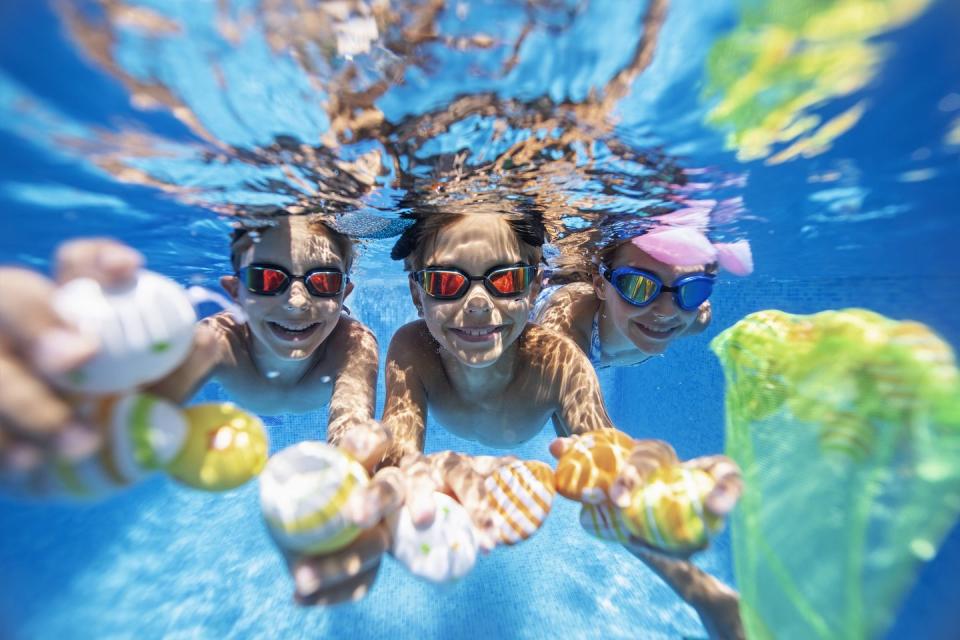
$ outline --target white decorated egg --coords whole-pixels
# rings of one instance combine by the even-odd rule
[[[354,491],[368,485],[368,476],[362,465],[339,449],[322,442],[302,442],[281,451],[270,458],[260,477],[260,497],[263,516],[277,543],[286,549],[303,553],[328,553],[347,546],[359,535],[360,530],[344,517],[344,507]]]
[[[149,271],[140,271],[131,283],[113,287],[103,286],[95,280],[82,278],[70,281],[57,290],[52,299],[52,306],[64,320],[97,341],[100,349],[94,358],[57,379],[57,384],[67,390],[89,394],[103,394],[127,391],[162,378],[173,370],[186,358],[191,346],[196,320],[196,313],[184,289],[173,280]]]
[[[393,536],[392,554],[414,575],[434,583],[443,583],[460,579],[472,569],[476,561],[478,546],[473,524],[465,508],[446,494],[434,493],[436,514],[432,524],[420,528],[416,527],[406,507],[393,514],[388,520]]]

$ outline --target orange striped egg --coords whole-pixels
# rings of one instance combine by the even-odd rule
[[[573,438],[573,444],[559,459],[555,475],[557,492],[570,499],[580,501],[586,496],[590,502],[598,502],[608,496],[610,487],[620,472],[635,444],[632,438],[617,430],[608,429],[600,431],[593,431]]]
[[[499,541],[506,544],[514,544],[526,539],[535,533],[544,521],[550,509],[555,491],[553,470],[546,463],[535,461],[518,461],[502,467],[486,479],[485,484],[487,498],[499,537]]]
[[[621,509],[613,505],[607,504],[583,504],[580,516],[580,522],[582,527],[592,535],[603,540],[625,544],[629,543],[629,531],[624,523]]]

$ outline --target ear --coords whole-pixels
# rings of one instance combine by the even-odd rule
[[[345,299],[351,294],[354,289],[354,284],[352,280],[348,281],[344,289],[343,299]]]
[[[598,274],[594,274],[592,278],[592,282],[594,290],[596,295],[599,300],[606,300],[605,285],[604,287],[605,279]]]
[[[421,291],[419,287],[411,277],[408,281],[409,289],[412,301],[418,312],[418,317],[423,317],[423,306],[421,296]]]
[[[233,275],[223,275],[219,281],[221,286],[234,301],[238,301],[239,283],[239,279]]]

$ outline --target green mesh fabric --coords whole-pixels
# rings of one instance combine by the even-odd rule
[[[921,323],[893,321],[866,310],[853,309],[800,316],[772,310],[752,314],[719,335],[710,345],[723,364],[726,380],[726,450],[743,469],[745,484],[743,496],[731,520],[736,579],[741,592],[744,621],[749,638],[872,638],[883,634],[916,576],[919,564],[932,557],[960,512],[960,386],[952,349]]]

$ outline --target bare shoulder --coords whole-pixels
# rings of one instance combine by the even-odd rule
[[[199,324],[206,329],[213,337],[218,347],[222,364],[235,364],[241,352],[246,352],[246,329],[244,323],[238,320],[232,315],[226,312],[222,312],[202,319]]]
[[[534,320],[544,327],[568,336],[582,346],[587,342],[589,338],[587,326],[597,306],[598,302],[592,284],[583,282],[578,282],[565,285],[553,292],[543,308]]]
[[[548,327],[535,324],[528,324],[521,336],[523,350],[533,365],[541,363],[547,366],[558,361],[570,363],[582,360],[586,361],[582,350],[570,336]]]
[[[336,339],[338,344],[342,344],[348,347],[361,347],[372,346],[376,347],[377,343],[377,339],[371,329],[358,320],[343,313],[331,337]]]
[[[392,336],[389,347],[391,353],[421,356],[426,351],[435,351],[436,344],[423,320],[417,320],[402,326]]]

